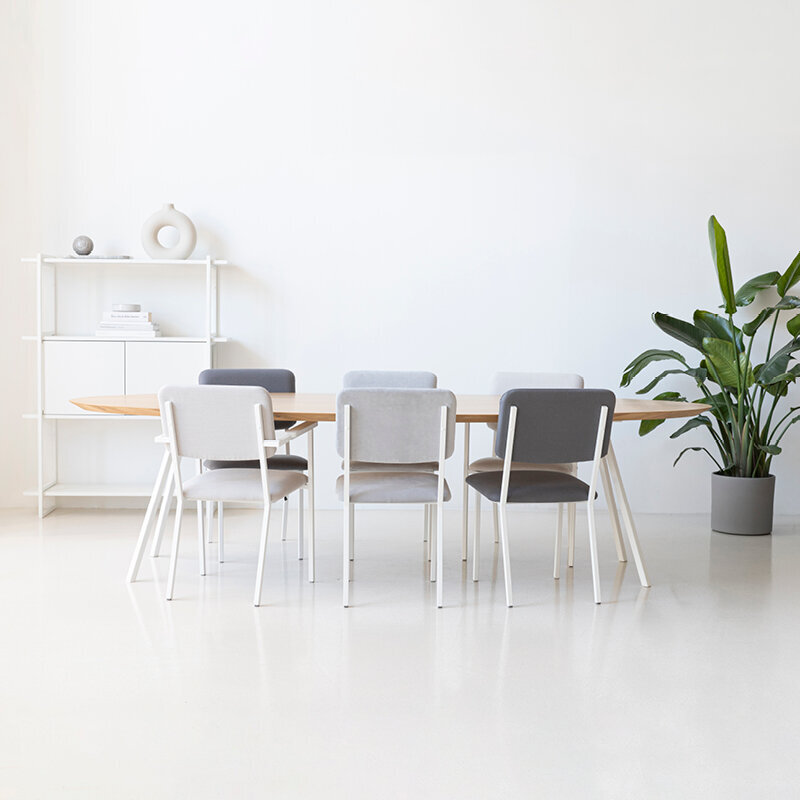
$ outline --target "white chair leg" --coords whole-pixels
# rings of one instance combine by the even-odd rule
[[[568,567],[572,568],[574,565],[575,540],[576,507],[575,503],[569,503],[567,507],[568,531]]]
[[[345,503],[343,507],[343,546],[342,550],[343,554],[342,580],[343,592],[343,604],[345,608],[349,607],[350,601],[350,571],[351,563],[350,552],[351,534],[350,530],[353,519],[352,514],[352,504]]]
[[[166,599],[171,600],[173,599],[179,544],[183,510],[183,501],[182,497],[178,496],[175,518],[171,558],[168,577],[168,581]]]
[[[271,509],[271,504],[268,500],[265,505],[263,514],[256,580],[254,595],[254,606],[258,607],[261,603],[263,579],[265,565],[267,546]]]
[[[349,561],[354,561],[354,536],[355,520],[354,516],[355,512],[355,505],[351,503],[349,506],[349,544],[348,548],[349,556]]]
[[[443,501],[437,504],[437,539],[436,543],[437,549],[437,555],[436,559],[437,567],[437,585],[436,590],[437,604],[437,608],[442,608],[443,604],[443,509]]]
[[[473,562],[472,581],[479,581],[480,543],[481,511],[481,493],[475,490],[475,517],[473,533]]]
[[[173,487],[174,483],[171,469],[167,476],[162,497],[161,505],[158,518],[156,525],[156,529],[151,551],[151,557],[158,557],[160,553],[160,548],[166,523],[166,518],[172,505]]]
[[[197,512],[197,521],[199,557],[200,576],[205,576],[206,572],[206,560],[204,526],[205,507],[202,501],[196,502]]]
[[[554,579],[560,579],[560,569],[562,542],[563,505],[562,503],[558,503],[557,520],[557,527],[555,541],[554,566]]]
[[[507,606],[510,608],[513,604],[508,537],[508,525],[507,514],[505,504],[499,510],[500,536],[503,559],[505,589]]]
[[[433,514],[432,507],[428,504],[425,505],[427,514],[426,521],[426,538],[427,546],[426,551],[427,557],[427,561],[431,563],[432,553],[431,555],[432,545],[432,540]]]
[[[500,540],[499,536],[498,505],[497,503],[492,503],[493,520],[494,532],[494,543],[497,544]]]
[[[218,534],[218,553],[219,563],[224,563],[224,533],[223,510],[223,501],[218,501],[217,506]]]
[[[588,505],[587,514],[588,520],[590,551],[594,596],[594,600],[597,604],[601,603],[598,557],[596,535],[596,529],[594,509],[594,504],[590,501]]]
[[[423,542],[426,543],[428,542],[428,526],[429,508],[429,504],[424,504],[424,519],[423,523],[424,529]]]
[[[623,539],[617,506],[606,458],[603,458],[600,463],[600,473],[607,505],[611,521],[618,561],[623,562],[627,562],[627,555]]]
[[[209,543],[212,543],[213,518],[214,514],[214,501],[206,501],[205,505],[206,509],[208,532],[208,537],[207,539]]]
[[[436,582],[437,566],[438,539],[440,533],[436,526],[436,522],[432,520],[431,528],[429,533],[430,553],[430,574],[429,578],[431,582]],[[434,518],[433,509],[431,509],[431,517]]]
[[[305,490],[301,488],[298,492],[298,560],[304,560],[304,544],[305,540],[304,519],[304,500]]]
[[[287,541],[288,519],[288,497],[283,498],[282,510],[281,533],[281,541]]]

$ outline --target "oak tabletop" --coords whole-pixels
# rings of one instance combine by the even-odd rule
[[[336,394],[313,394],[305,393],[289,394],[271,393],[275,420],[288,420],[328,422],[336,421]],[[640,398],[617,398],[614,417],[614,421],[666,419],[696,416],[710,409],[708,405],[684,402],[651,400]],[[141,394],[76,398],[69,401],[79,408],[93,412],[138,416],[160,416],[156,394]],[[457,395],[456,422],[497,422],[499,395]]]

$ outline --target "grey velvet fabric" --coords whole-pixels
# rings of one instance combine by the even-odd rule
[[[499,372],[494,375],[492,381],[492,393],[501,395],[512,389],[519,388],[573,388],[580,389],[584,388],[584,380],[582,376],[572,373],[518,372]],[[494,431],[497,427],[497,423],[487,423],[488,427]]]
[[[307,459],[299,455],[281,453],[277,453],[267,459],[267,465],[269,470],[287,470],[306,471],[308,467]],[[226,461],[208,460],[204,462],[204,467],[209,470],[220,469],[240,468],[249,469],[260,469],[260,464],[258,460],[246,461]]]
[[[397,464],[387,464],[375,462],[351,461],[350,467],[352,472],[393,471],[397,471]],[[438,470],[438,462],[423,462],[419,463],[402,464],[403,471],[411,471],[434,472]],[[342,462],[341,469],[344,470],[344,462]]]
[[[166,421],[166,403],[172,401],[175,421],[178,454],[191,458],[232,461],[258,459],[261,449],[256,427],[254,407],[258,405],[262,409],[265,439],[274,439],[273,413],[270,396],[265,389],[258,387],[204,385],[200,386],[166,386],[161,388],[158,395],[162,419]],[[266,451],[271,456],[275,449]]]
[[[272,393],[295,393],[296,382],[294,373],[289,370],[283,369],[235,368],[212,368],[204,370],[199,374],[198,381],[199,385],[218,385],[259,386]],[[294,425],[295,421],[280,420],[274,423],[276,430],[286,429]]]
[[[204,472],[183,481],[184,496],[190,500],[208,500],[254,502],[262,502],[264,498],[260,472],[250,469],[231,468]],[[307,479],[304,474],[293,471],[280,471],[273,474],[270,471],[268,480],[271,502],[286,496],[307,484]]]
[[[559,472],[524,470],[511,473],[509,477],[509,488],[507,500],[510,503],[562,503],[587,501],[589,496],[589,486],[575,476]],[[493,502],[500,502],[502,482],[502,471],[469,474],[466,480],[469,485]]]
[[[437,377],[434,373],[423,371],[391,371],[362,370],[347,372],[343,378],[343,388],[428,388],[432,389],[437,387]]]
[[[602,455],[607,453],[615,402],[613,391],[600,389],[515,389],[505,393],[500,400],[498,427],[495,444],[495,454],[500,458],[504,458],[511,407],[518,408],[512,459],[516,461],[543,463],[572,463],[593,460],[601,406],[607,406],[608,412]]]
[[[454,450],[456,402],[454,394],[448,390],[430,389],[357,388],[344,390],[337,396],[337,453],[344,457],[345,406],[351,406],[351,426],[350,461],[359,461],[404,464],[438,461],[441,423],[441,407],[447,407],[445,457],[449,458]]]
[[[522,462],[512,462],[511,470],[536,471],[546,471],[565,472],[571,474],[572,470],[572,464],[541,464]],[[504,464],[503,460],[496,457],[486,457],[472,462],[469,466],[469,472],[483,472],[502,471]]]
[[[435,473],[390,471],[350,473],[350,503],[437,503],[438,478]],[[337,479],[336,488],[338,499],[344,500],[344,475]],[[448,502],[452,496],[445,480],[444,485],[443,499]]]

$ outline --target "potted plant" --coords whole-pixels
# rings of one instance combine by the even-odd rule
[[[800,345],[800,297],[788,293],[800,280],[800,253],[783,273],[772,271],[754,277],[735,291],[725,231],[713,215],[708,224],[710,245],[723,301],[723,314],[698,309],[690,322],[656,312],[652,319],[662,331],[697,352],[692,364],[676,350],[650,349],[638,356],[625,369],[620,386],[627,386],[646,367],[655,361],[676,361],[673,367],[662,372],[636,393],[645,395],[670,375],[683,374],[693,379],[702,396],[695,401],[708,404],[711,410],[687,421],[669,437],[674,439],[701,427],[710,435],[716,455],[706,447],[692,446],[681,451],[674,464],[688,451],[704,451],[718,467],[712,476],[712,529],[720,532],[753,535],[771,533],[775,480],[770,471],[772,459],[781,453],[781,443],[788,429],[799,419],[798,406],[786,407],[788,390],[800,374],[800,363],[792,363]],[[784,344],[778,340],[779,319],[784,311],[794,312],[784,325],[791,338]],[[762,301],[769,296],[769,302],[743,322],[740,318],[757,297]],[[665,420],[642,421],[638,433],[645,436]],[[686,400],[679,391],[669,391],[656,395],[655,400]]]

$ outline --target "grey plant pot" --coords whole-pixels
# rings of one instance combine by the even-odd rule
[[[712,501],[711,526],[714,531],[731,534],[744,535],[763,535],[771,533],[773,521],[773,509],[775,486],[775,477],[771,475],[763,478],[747,478],[726,476],[719,473],[712,473]]]

